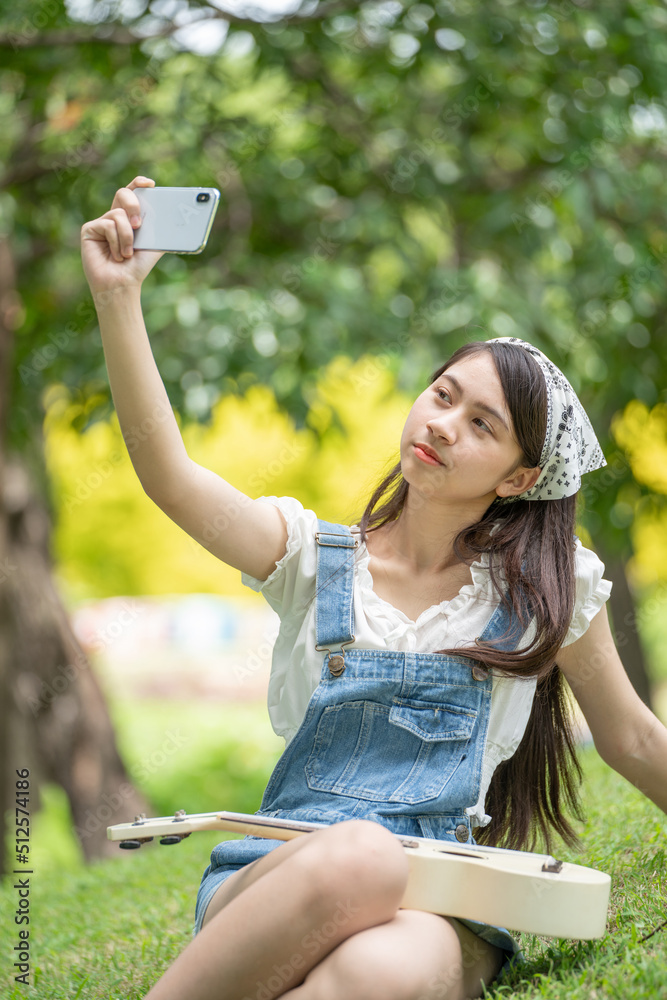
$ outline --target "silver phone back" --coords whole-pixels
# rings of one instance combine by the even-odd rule
[[[141,204],[142,227],[134,231],[134,249],[143,249],[185,253],[199,253],[205,247],[219,202],[220,192],[215,188],[171,187],[139,188],[134,190]],[[208,201],[196,201],[199,194],[209,194]]]

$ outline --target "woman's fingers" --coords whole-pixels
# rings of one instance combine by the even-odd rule
[[[118,189],[114,197],[112,204],[112,210],[119,208],[124,209],[131,224],[134,228],[138,228],[141,224],[141,207],[138,198],[133,192],[136,187],[152,187],[156,185],[152,179],[141,176],[137,176],[125,187]]]
[[[82,232],[82,239],[87,241],[90,240],[102,244],[106,242],[108,246],[109,255],[116,261],[121,261],[123,257],[121,252],[117,229],[114,221],[102,218],[84,225]],[[104,250],[104,246],[100,249]]]
[[[141,209],[139,201],[132,191],[127,188],[122,188],[117,191],[112,203],[112,210],[122,210],[132,226],[138,227],[141,223]]]
[[[140,176],[133,179],[128,186],[117,191],[110,210],[99,218],[83,224],[81,229],[83,266],[85,275],[94,294],[98,292],[130,285],[140,285],[164,253],[144,251],[134,255],[134,232],[141,224],[141,208],[135,190],[140,187],[154,187],[154,180]]]
[[[103,216],[83,226],[83,238],[108,243],[111,256],[117,261],[121,261],[125,258],[133,255],[133,230],[126,213],[123,209],[112,209]]]
[[[133,228],[125,210],[116,208],[109,211],[101,218],[113,220],[115,226],[113,242],[111,245],[117,260],[121,260],[127,257],[131,257],[133,253]]]
[[[155,181],[149,178],[139,175],[132,180],[126,187],[132,190],[137,187],[150,187],[155,186]]]

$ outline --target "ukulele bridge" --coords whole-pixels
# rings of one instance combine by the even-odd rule
[[[563,862],[559,860],[552,857],[549,857],[542,866],[542,871],[552,873],[560,873],[563,868]]]

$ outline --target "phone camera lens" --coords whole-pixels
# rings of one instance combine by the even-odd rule
[[[196,201],[199,202],[206,202],[210,200],[210,196],[208,193],[202,192],[203,193],[199,193],[196,197]]]

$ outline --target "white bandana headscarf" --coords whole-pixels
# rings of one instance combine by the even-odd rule
[[[582,475],[607,464],[590,421],[570,383],[561,371],[540,350],[524,340],[512,337],[499,337],[485,342],[489,343],[509,343],[523,347],[535,358],[543,373],[547,388],[548,409],[545,439],[539,463],[542,473],[531,488],[518,495],[499,498],[495,503],[502,504],[524,499],[535,500],[546,500],[562,498],[575,494],[580,488]]]

